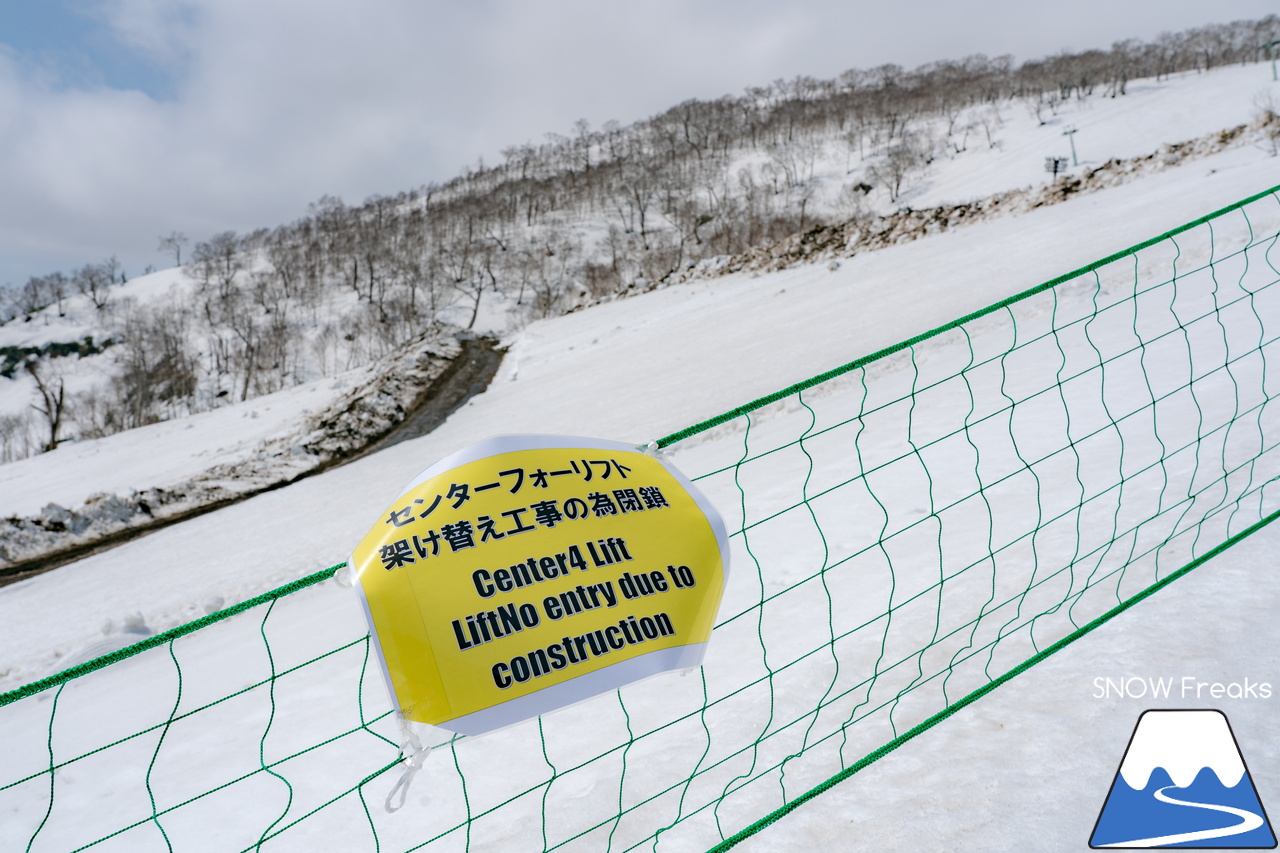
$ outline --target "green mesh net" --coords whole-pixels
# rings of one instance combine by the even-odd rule
[[[1279,198],[1272,189],[938,329],[657,441],[719,507],[732,531],[734,570],[705,664],[691,673],[668,674],[481,738],[426,737],[433,749],[406,792],[398,731],[359,607],[328,570],[0,697],[0,850],[598,850],[727,849],[1184,574],[1277,517],[1280,428],[1271,400],[1280,384]],[[403,795],[406,806],[393,814],[386,803]]]

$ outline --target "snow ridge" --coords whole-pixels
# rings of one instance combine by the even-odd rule
[[[1147,712],[1141,719],[1120,769],[1124,782],[1136,790],[1144,790],[1154,769],[1160,766],[1166,770],[1177,787],[1184,788],[1191,786],[1200,770],[1210,768],[1225,787],[1236,787],[1245,773],[1245,767],[1224,714],[1215,710]]]
[[[131,528],[143,528],[215,505],[221,505],[305,477],[357,452],[400,422],[423,391],[443,373],[461,349],[456,336],[430,331],[402,348],[396,355],[364,370],[355,387],[317,413],[306,416],[280,434],[245,450],[236,461],[218,464],[178,482],[135,490],[125,495],[99,491],[73,510],[50,501],[37,516],[12,516],[0,522],[0,584],[23,577],[33,562],[84,546]],[[85,444],[112,442],[109,437]]]

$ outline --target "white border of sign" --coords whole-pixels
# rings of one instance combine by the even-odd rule
[[[436,725],[440,728],[471,736],[487,733],[587,699],[663,672],[693,667],[701,663],[708,643],[700,643],[659,650],[642,655]],[[645,447],[614,441],[571,436],[535,435],[505,435],[488,438],[454,453],[429,466],[399,491],[398,496],[442,473],[465,464],[509,452],[540,449],[579,448],[645,453]],[[659,456],[650,454],[684,487],[707,518],[719,546],[723,571],[723,583],[727,586],[729,574],[729,539],[723,519],[707,498],[677,469]],[[397,715],[403,716],[377,635],[366,595],[360,582],[352,554],[348,559],[354,586],[359,596],[386,686]]]

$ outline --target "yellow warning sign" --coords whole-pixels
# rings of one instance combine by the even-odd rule
[[[727,536],[722,519],[708,501],[669,463],[622,443],[570,437],[533,435],[492,438],[437,462],[412,481],[356,547],[350,559],[392,696],[404,718],[474,735],[526,719],[657,673],[699,664],[712,630],[728,568]]]

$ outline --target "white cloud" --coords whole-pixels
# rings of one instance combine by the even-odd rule
[[[198,21],[200,10],[199,4],[188,0],[103,0],[102,4],[90,13],[102,21],[123,47],[144,56],[148,60],[167,66],[172,69],[179,67],[199,38]]]
[[[215,231],[279,224],[301,215],[309,202],[328,192],[353,201],[448,178],[482,154],[491,162],[504,146],[570,130],[574,119],[633,121],[692,97],[708,98],[800,74],[830,77],[849,67],[895,62],[907,66],[979,52],[1036,56],[1065,47],[1107,46],[1115,39],[1235,17],[1259,17],[1271,11],[1258,0],[1231,0],[1210,12],[1197,2],[1117,4],[1082,0],[1071,8],[1030,6],[999,0],[976,4],[854,4],[832,0],[795,4],[661,0],[613,4],[572,0],[486,0],[470,3],[369,0],[359,3],[312,0],[112,0],[100,8],[120,45],[172,76],[172,99],[102,88],[61,89],[5,52],[0,57],[0,282],[73,266],[117,252],[131,273],[163,260],[155,248],[158,235],[177,228],[200,240]]]

